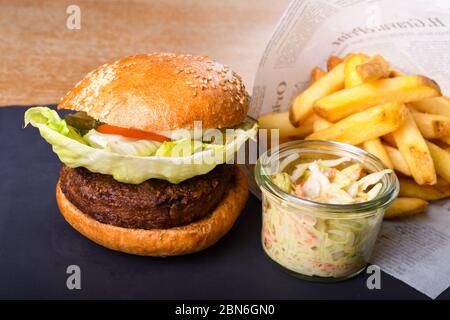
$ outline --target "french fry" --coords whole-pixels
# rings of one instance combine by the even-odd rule
[[[399,150],[395,148],[385,144],[383,146],[388,154],[394,167],[394,170],[399,172],[407,176],[411,176],[411,172],[408,165],[405,160],[403,156]]]
[[[450,182],[450,153],[434,144],[428,141],[427,140],[427,145],[434,163],[435,169],[437,174],[448,182]]]
[[[290,110],[289,118],[292,124],[297,127],[308,117],[313,114],[313,104],[316,100],[326,96],[343,88],[344,86],[344,63],[341,63],[323,77],[319,79],[298,96],[296,97]]]
[[[333,69],[338,65],[343,62],[343,59],[340,58],[336,56],[332,55],[328,57],[327,64],[327,70],[330,71]]]
[[[388,77],[390,73],[389,64],[382,56],[378,55],[374,55],[366,62],[362,64],[356,66],[356,71],[362,80],[362,82],[366,82]]]
[[[387,134],[381,137],[381,139],[389,145],[395,148],[397,148],[397,145],[393,136],[392,133],[388,133],[390,134]]]
[[[399,178],[400,184],[400,188],[399,197],[407,197],[418,198],[423,199],[429,201],[438,200],[446,198],[450,196],[450,188],[440,188],[433,186],[423,185],[419,185],[410,179],[403,178]]]
[[[409,103],[406,105],[411,112],[421,112],[415,108],[415,107],[410,104],[412,103]]]
[[[445,140],[448,138],[446,137],[439,139],[434,139],[432,142],[442,149],[447,149],[449,146],[447,142],[446,144]]]
[[[393,102],[374,107],[359,113],[350,116],[336,123],[332,126],[317,132],[315,132],[306,137],[306,139],[313,139],[337,141],[355,145],[362,143],[365,141],[370,140],[394,131],[399,127],[403,120],[404,114],[407,110],[403,104]]]
[[[421,112],[440,115],[450,117],[450,99],[447,97],[432,97],[434,98],[429,98],[411,102],[411,105],[419,111]]]
[[[425,141],[415,123],[412,115],[409,110],[406,110],[404,119],[402,125],[397,130],[393,132],[393,136],[399,149],[406,161],[413,177],[416,182],[421,185],[432,185],[436,183],[437,177],[432,157]]]
[[[385,59],[379,55],[375,55],[370,58],[366,55],[362,54],[354,54],[346,58],[345,73],[345,87],[350,88],[361,84],[365,82],[376,80],[380,78],[385,78],[389,76],[390,72],[389,65]]]
[[[368,61],[369,57],[367,55],[361,54],[355,54],[353,55],[349,55],[345,60],[345,65],[344,69],[345,77],[345,88],[349,88],[362,84],[363,82],[364,81],[356,70],[356,67],[361,64],[367,61]]]
[[[384,147],[379,138],[375,138],[375,139],[365,141],[362,145],[363,149],[379,158],[385,166],[391,169],[394,169],[394,166],[387,152]]]
[[[279,139],[279,144],[283,144],[284,143],[293,141],[298,140],[298,138],[291,136],[289,137],[284,137]]]
[[[357,112],[362,111],[370,107],[390,102],[397,102],[404,103],[441,95],[439,86],[432,80],[423,76],[403,76],[394,78],[380,79],[354,87],[341,90],[318,99],[314,103],[313,108],[317,114],[332,122],[337,121]]]
[[[316,132],[330,127],[334,124],[318,116],[318,119],[315,120],[313,124],[313,132]]]
[[[450,197],[450,98],[442,96],[440,88],[433,80],[421,75],[408,75],[401,71],[390,66],[384,58],[378,55],[369,57],[364,54],[349,54],[342,59],[336,56],[329,56],[327,62],[327,71],[319,67],[313,67],[310,75],[311,85],[294,100],[289,111],[264,115],[258,118],[261,128],[272,129],[279,129],[280,141],[289,141],[299,138],[338,141],[358,146],[379,158],[386,167],[394,170],[399,175],[400,187],[399,196],[386,211],[384,219],[393,219],[407,217],[423,212],[431,201]]]
[[[313,83],[315,82],[326,75],[328,73],[319,67],[314,67],[311,71],[310,75],[311,83]]]
[[[415,121],[420,131],[425,138],[430,139],[436,139],[448,136],[450,136],[450,117],[447,117],[440,115],[423,113],[419,112],[412,112]]]
[[[444,179],[440,177],[438,177],[437,182],[434,186],[434,187],[440,189],[438,190],[442,190],[446,188],[450,188],[450,183]]]
[[[405,76],[407,74],[395,68],[391,68],[390,75],[388,76],[393,77]]]
[[[444,143],[448,145],[450,145],[450,136],[444,136],[446,137],[441,137],[439,140]],[[446,148],[447,150],[447,147]]]
[[[407,217],[421,213],[426,209],[428,205],[428,201],[418,198],[412,198],[400,197],[396,199],[386,211],[384,215],[384,219],[394,219]]]
[[[296,137],[303,138],[313,132],[313,120],[308,119],[307,123],[296,128],[290,123],[289,118],[289,112],[276,112],[263,115],[258,118],[260,128],[267,129],[279,129],[279,138]]]

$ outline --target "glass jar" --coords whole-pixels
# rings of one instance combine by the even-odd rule
[[[267,255],[284,269],[295,276],[306,279],[326,282],[347,279],[360,273],[368,263],[379,232],[385,210],[397,197],[399,189],[398,179],[393,172],[382,177],[382,188],[377,197],[370,201],[353,204],[332,204],[310,201],[285,192],[272,182],[271,175],[287,162],[295,160],[309,162],[314,160],[347,157],[353,162],[360,162],[368,173],[379,171],[385,168],[379,159],[363,150],[353,146],[335,142],[316,140],[302,140],[281,144],[279,148],[265,153],[259,158],[255,167],[255,175],[256,181],[262,192],[262,246]]]

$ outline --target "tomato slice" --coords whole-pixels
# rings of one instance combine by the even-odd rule
[[[134,129],[118,127],[112,125],[104,124],[97,127],[96,130],[101,133],[105,134],[109,134],[122,135],[122,136],[136,139],[144,139],[163,142],[166,141],[170,141],[171,139],[167,137],[150,132]]]

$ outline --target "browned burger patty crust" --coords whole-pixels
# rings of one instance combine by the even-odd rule
[[[60,174],[60,187],[65,196],[81,211],[100,222],[126,228],[141,229],[164,229],[187,225],[204,217],[211,213],[223,197],[234,179],[234,171],[232,165],[219,165],[209,173],[186,180],[178,184],[173,184],[163,180],[155,179],[150,179],[140,184],[127,184],[118,182],[110,176],[91,172],[84,168],[71,168],[63,165]]]

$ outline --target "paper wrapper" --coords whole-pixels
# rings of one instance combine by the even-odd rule
[[[262,114],[288,110],[291,102],[309,83],[310,70],[316,65],[326,69],[326,60],[329,55],[343,56],[351,52],[360,52],[368,54],[380,54],[399,70],[412,74],[423,74],[435,80],[445,94],[450,92],[450,80],[448,68],[450,64],[450,2],[445,0],[427,1],[382,1],[342,0],[327,1],[307,0],[298,0],[290,3],[280,20],[263,54],[256,77],[252,94],[252,101],[249,114],[255,118]],[[386,272],[433,298],[450,286],[450,201],[431,204],[425,214],[406,220],[384,223],[372,261]],[[248,164],[245,168],[250,180],[252,193],[260,198],[260,192],[254,182],[252,166]]]

